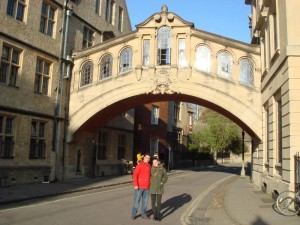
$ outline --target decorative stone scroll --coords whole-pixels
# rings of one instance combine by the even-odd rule
[[[149,86],[149,91],[146,93],[159,94],[168,94],[179,93],[179,91],[175,80],[170,78],[170,76],[167,70],[163,69],[159,70],[154,79],[154,83]]]

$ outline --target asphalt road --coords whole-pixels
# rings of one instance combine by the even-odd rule
[[[0,225],[62,225],[116,225],[139,224],[156,224],[159,222],[146,220],[139,217],[133,221],[130,220],[134,190],[132,185],[120,185],[120,186],[100,191],[85,192],[75,195],[67,195],[41,201],[23,203],[23,205],[16,205],[11,208],[0,211]],[[189,171],[176,175],[170,176],[165,188],[165,194],[163,195],[162,212],[163,217],[161,223],[165,225],[188,224],[197,224],[204,214],[206,209],[212,204],[212,201],[215,196],[214,191],[230,180],[233,171],[209,170],[204,171]],[[150,200],[149,200],[148,208],[151,215]]]

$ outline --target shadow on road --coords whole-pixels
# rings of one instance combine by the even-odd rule
[[[191,201],[192,199],[191,195],[185,193],[171,198],[162,203],[161,210],[162,208],[161,212],[162,218],[166,217],[174,212],[179,208],[183,206],[185,204]]]

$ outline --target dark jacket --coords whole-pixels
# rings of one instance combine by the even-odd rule
[[[160,165],[156,167],[152,166],[151,171],[150,188],[150,194],[163,194],[164,192],[164,184],[167,182],[168,178],[167,173],[164,167]]]
[[[133,178],[134,186],[137,186],[142,189],[149,189],[150,185],[150,172],[151,168],[150,164],[146,163],[142,161],[136,167],[134,171]]]

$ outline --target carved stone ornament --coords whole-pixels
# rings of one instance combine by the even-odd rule
[[[176,82],[172,82],[172,81],[170,78],[168,71],[164,70],[160,70],[157,74],[152,85],[149,86],[149,92],[147,93],[158,94],[172,94],[176,92],[177,92],[178,94],[178,90],[176,91]]]

